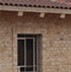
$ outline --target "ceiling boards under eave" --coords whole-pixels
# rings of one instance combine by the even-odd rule
[[[14,11],[23,11],[27,12],[25,11],[30,12],[39,12],[52,13],[60,13],[71,14],[71,1],[69,0],[0,0],[0,10]],[[21,12],[21,14],[22,14],[22,13]]]
[[[35,12],[40,13],[40,17],[44,17],[46,13],[53,13],[60,14],[61,19],[62,18],[65,18],[65,14],[71,14],[71,1],[69,0],[0,0],[0,11],[17,11],[18,12],[18,16],[23,16],[23,12]]]
[[[33,7],[24,7],[16,6],[12,6],[0,5],[0,11],[17,11],[18,12],[18,16],[23,16],[23,12],[33,12],[40,13],[40,17],[44,17],[46,13],[53,13],[60,14],[63,19],[65,16],[65,14],[71,14],[71,9],[63,9],[51,8],[45,8]]]
[[[50,13],[58,13],[71,14],[71,9],[67,9],[55,8],[50,8],[38,7],[30,7],[18,6],[12,6],[0,5],[0,11],[17,11],[30,12],[37,12]]]

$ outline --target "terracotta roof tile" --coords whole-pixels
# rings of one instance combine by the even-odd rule
[[[67,9],[71,9],[71,0],[0,0],[0,5],[8,5],[15,6],[13,5],[18,6],[24,6],[37,7],[42,7],[55,8],[62,8],[63,10],[63,8]]]

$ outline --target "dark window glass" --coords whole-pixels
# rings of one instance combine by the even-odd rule
[[[36,35],[28,34],[19,34],[16,36],[20,38],[21,37],[36,37]]]
[[[18,40],[18,65],[24,65],[24,40]]]
[[[26,39],[26,59],[27,65],[33,65],[33,39]]]
[[[25,68],[24,67],[20,67],[20,72],[24,72],[25,70]]]
[[[37,71],[37,67],[35,67],[35,71]]]
[[[26,71],[33,71],[33,67],[26,67]]]
[[[30,37],[34,37],[41,36],[41,34],[35,35],[37,34],[18,34],[17,37],[19,38]]]

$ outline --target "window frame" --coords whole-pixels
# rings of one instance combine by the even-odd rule
[[[35,50],[33,50],[33,61],[34,59],[33,64],[35,66],[26,66],[26,57],[25,53],[26,55],[26,46],[25,48],[24,52],[25,52],[24,56],[25,54],[25,60],[23,61],[25,61],[25,65],[24,66],[20,65],[22,66],[18,66],[19,68],[24,67],[33,67],[33,71],[29,71],[29,72],[38,72],[38,55],[39,57],[38,52],[39,52],[38,49],[38,45],[39,41],[38,43],[38,37],[42,37],[41,36],[40,34],[33,35],[35,34],[28,35],[30,34],[22,34],[26,36],[21,37],[22,36],[18,37],[20,36],[17,36],[17,40],[21,39],[19,40],[25,40],[26,41],[26,39],[33,39],[34,41],[33,45],[34,43],[33,49],[37,48],[37,65],[35,65]],[[36,42],[36,46],[35,48],[35,44]],[[28,72],[28,71],[24,71],[24,72]],[[24,45],[25,47],[26,45],[27,44]],[[34,69],[37,68],[37,70]],[[18,35],[19,35],[19,34],[18,33]],[[29,37],[30,36],[32,37]],[[25,42],[25,43],[26,43],[27,42]]]

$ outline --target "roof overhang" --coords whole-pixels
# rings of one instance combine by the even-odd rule
[[[71,9],[62,9],[50,8],[46,8],[34,7],[24,7],[16,6],[12,6],[0,5],[0,11],[18,11],[27,12],[31,12],[44,13],[51,13],[64,14],[71,14]]]

